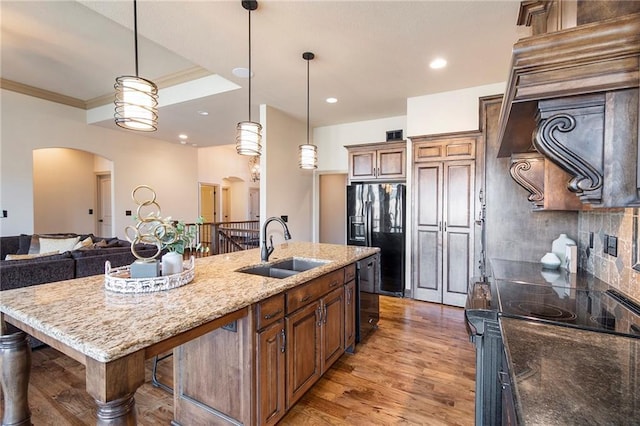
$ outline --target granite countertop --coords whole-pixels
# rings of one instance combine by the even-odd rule
[[[276,247],[270,261],[296,256],[310,259],[329,260],[327,264],[283,279],[271,278],[236,272],[239,268],[260,264],[260,250],[256,249],[196,259],[196,273],[193,282],[175,289],[145,294],[122,294],[105,291],[103,275],[89,277],[4,291],[0,303],[0,311],[59,341],[83,354],[100,362],[109,362],[243,308],[274,295],[378,252],[379,248],[298,242],[287,242]]]
[[[605,425],[637,425],[640,418],[640,339],[629,338],[511,318],[501,318],[500,323],[511,376],[512,388],[515,394],[516,408],[521,424],[528,425]]]

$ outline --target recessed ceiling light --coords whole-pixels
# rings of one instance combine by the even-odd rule
[[[430,62],[430,68],[435,69],[439,69],[443,68],[447,65],[447,61],[445,59],[441,58],[436,58]]]
[[[207,116],[210,114],[206,111],[201,110],[196,112],[198,113],[198,114],[203,116]]]
[[[326,99],[326,102],[331,104],[336,103],[338,102],[337,98],[331,97],[330,97]]]
[[[181,140],[180,142],[182,145],[186,145],[187,142],[185,140]]]
[[[241,67],[237,67],[232,70],[233,75],[240,78],[248,78],[249,76],[249,69],[247,68]],[[254,77],[255,73],[251,72],[251,77]]]
[[[195,147],[199,146],[195,143],[190,144],[194,147]]]
[[[184,140],[188,139],[188,136],[185,134],[180,134],[179,137],[179,139]]]

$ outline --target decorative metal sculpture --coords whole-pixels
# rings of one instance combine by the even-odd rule
[[[128,225],[125,229],[125,233],[126,237],[131,244],[131,252],[137,259],[144,260],[153,260],[159,255],[164,247],[173,243],[179,238],[179,234],[176,228],[169,219],[162,219],[160,206],[156,200],[156,194],[154,190],[146,185],[138,185],[132,192],[132,199],[138,206],[136,213],[137,222],[135,226]],[[155,245],[158,249],[151,257],[145,257],[136,252],[136,245],[141,243]],[[150,192],[149,197],[143,200],[140,194],[146,190]]]

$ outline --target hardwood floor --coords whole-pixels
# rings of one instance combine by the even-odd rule
[[[468,341],[462,309],[405,299],[384,297],[381,298],[381,319],[378,330],[357,347],[356,355],[344,354],[325,375],[291,410],[279,424],[288,425],[474,425],[474,393],[475,359],[474,346]],[[84,366],[50,348],[34,351],[29,394],[33,425],[95,425],[94,403],[85,391]],[[151,364],[149,360],[146,383],[136,393],[139,425],[168,425],[172,417],[172,396],[150,384]],[[171,363],[170,358],[161,363],[159,373],[161,381],[171,383]]]

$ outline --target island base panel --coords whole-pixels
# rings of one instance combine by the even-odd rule
[[[253,424],[251,404],[253,368],[252,364],[253,330],[252,315],[248,315],[174,349],[174,420],[171,424],[178,425],[203,424],[216,425]]]

